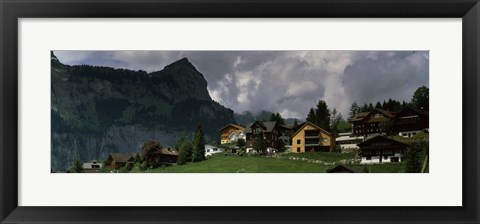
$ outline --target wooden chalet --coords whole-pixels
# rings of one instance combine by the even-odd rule
[[[245,131],[245,128],[239,125],[233,124],[229,124],[223,127],[219,130],[221,138],[221,144],[224,144],[229,143],[233,141],[235,141],[235,137],[236,137],[237,141],[239,136],[243,136]]]
[[[403,156],[406,152],[407,145],[389,138],[380,135],[375,137],[374,137],[363,142],[358,144],[360,148],[361,152],[361,164],[371,164],[382,163],[397,162],[401,162]]]
[[[134,161],[134,157],[132,154],[128,153],[110,153],[107,159],[106,165],[107,164],[113,168],[115,169],[119,169],[125,166],[132,165]]]
[[[310,122],[305,122],[292,136],[292,152],[300,153],[307,152],[319,152],[323,151],[324,152],[333,151],[335,147],[335,139],[333,135],[327,131],[314,124]]]
[[[410,137],[428,130],[429,126],[429,117],[428,112],[411,108],[410,107],[406,107],[397,114],[394,119],[394,130],[401,136],[406,137]]]
[[[352,136],[368,136],[381,133],[385,133],[388,127],[391,123],[395,117],[395,113],[378,108],[376,108],[370,112],[359,113],[351,118],[352,128]]]
[[[266,142],[268,147],[279,149],[281,145],[280,142],[281,140],[283,143],[282,136],[289,136],[290,129],[284,126],[280,125],[275,121],[261,122],[263,121],[258,121],[248,124],[245,130],[246,138],[246,148],[253,148],[255,143],[258,139],[263,138]]]
[[[162,147],[159,143],[157,147],[148,147],[143,150],[140,155],[140,157],[144,162],[146,161],[149,166],[158,166],[164,164],[176,163],[178,159],[178,152],[175,148],[167,147]]]

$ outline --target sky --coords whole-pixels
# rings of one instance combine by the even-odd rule
[[[346,118],[350,107],[355,100],[358,104],[382,102],[391,98],[396,100],[409,102],[415,90],[423,85],[429,87],[429,51],[320,51],[313,51],[53,51],[58,59],[65,64],[74,65],[85,64],[146,71],[151,72],[161,70],[167,65],[185,57],[203,74],[208,83],[208,90],[212,98],[219,103],[232,109],[237,113],[248,111],[255,113],[265,110],[280,113],[283,117],[304,119],[311,107],[315,106],[319,100],[325,100],[330,110],[336,109]]]

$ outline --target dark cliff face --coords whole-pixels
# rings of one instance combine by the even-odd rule
[[[184,100],[186,98],[195,98],[205,100],[211,100],[210,96],[207,90],[207,82],[204,77],[193,65],[187,58],[183,58],[171,64],[166,66],[163,70],[156,72],[151,73],[151,76],[158,78],[163,81],[167,82],[176,83],[176,88],[172,89],[172,92],[178,96],[175,99],[176,102]]]
[[[85,162],[94,159],[104,160],[109,152],[138,152],[141,146],[145,140],[159,140],[164,145],[174,145],[176,140],[183,134],[189,135],[194,132],[197,126],[201,125],[208,141],[217,140],[218,130],[225,125],[234,121],[233,111],[212,100],[207,89],[207,82],[202,74],[185,58],[168,65],[161,71],[150,73],[121,69],[85,65],[75,66],[63,65],[52,52],[51,61],[52,167],[53,171],[67,168],[75,158]]]

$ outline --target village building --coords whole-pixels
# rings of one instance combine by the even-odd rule
[[[146,161],[149,166],[158,166],[163,164],[167,164],[176,163],[178,159],[179,154],[177,150],[175,148],[167,147],[163,147],[159,145],[157,146],[159,147],[150,147],[146,148],[142,151],[140,155],[141,159],[145,162]]]
[[[110,153],[107,159],[107,160],[106,164],[113,168],[114,169],[119,169],[123,167],[132,165],[134,162],[134,158],[133,154],[127,153]]]
[[[292,144],[290,143],[291,139],[293,124],[291,127],[284,125],[279,125],[279,130],[280,130],[278,139],[281,140],[284,146]]]
[[[364,141],[364,137],[362,136],[352,136],[352,133],[348,132],[349,133],[339,133],[337,138],[335,140],[337,145],[341,151],[342,152],[346,152],[358,149],[360,148],[356,145]]]
[[[427,132],[429,127],[429,119],[428,112],[411,108],[410,107],[406,107],[397,114],[394,119],[394,128],[395,132],[398,132],[398,135],[406,138],[415,136],[420,133]]]
[[[253,149],[256,142],[261,138],[266,142],[266,146],[268,150],[270,152],[275,152],[280,148],[284,146],[284,137],[282,140],[282,136],[289,136],[290,130],[286,126],[280,125],[275,121],[269,121],[265,122],[257,121],[252,123],[248,124],[245,130],[246,138],[246,144],[247,152],[252,152]],[[269,150],[268,148],[273,148]]]
[[[224,152],[224,149],[213,145],[205,144],[205,157],[210,156],[214,154]]]
[[[326,152],[333,151],[335,147],[335,139],[333,135],[316,125],[310,122],[306,122],[293,134],[292,139],[292,152],[300,153],[309,152]]]
[[[83,163],[83,166],[82,166],[85,173],[95,173],[99,172],[103,165],[102,163],[94,162],[91,162],[87,163]]]
[[[233,131],[230,135],[229,138],[229,142],[236,142],[240,139],[244,140],[245,142],[246,140],[246,135],[244,131],[240,130],[235,130],[237,131]]]
[[[238,141],[239,138],[244,138],[242,139],[246,140],[245,132],[245,128],[239,125],[233,124],[228,124],[219,130],[220,132],[221,139],[220,143],[223,144],[234,142]]]
[[[351,168],[344,165],[340,165],[342,164],[338,165],[333,168],[327,170],[326,172],[329,173],[359,173],[359,172]]]
[[[361,151],[361,164],[374,164],[396,162],[401,162],[403,157],[406,152],[407,145],[403,143],[394,140],[383,136],[378,135],[359,144],[358,145]]]
[[[392,128],[393,124],[392,122],[395,116],[395,113],[378,108],[375,108],[373,111],[369,112],[358,113],[358,114],[351,118],[352,128],[352,132],[354,136],[369,136],[376,135],[381,133],[385,133],[387,131]]]

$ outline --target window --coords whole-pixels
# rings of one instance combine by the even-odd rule
[[[300,152],[300,147],[297,147],[297,152]]]
[[[368,156],[367,155],[366,160],[371,160],[371,156]]]
[[[301,140],[299,139],[297,139],[297,144],[301,144]]]

